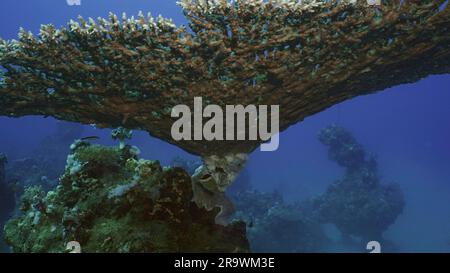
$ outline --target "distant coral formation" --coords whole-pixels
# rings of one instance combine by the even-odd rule
[[[328,240],[321,228],[320,224],[310,217],[309,214],[303,212],[299,204],[286,204],[281,196],[276,193],[263,193],[256,191],[242,191],[235,194],[233,200],[236,206],[236,210],[235,218],[243,220],[247,223],[247,234],[252,252],[288,252],[292,253],[301,252],[318,252],[325,251]]]
[[[350,132],[344,128],[333,125],[322,130],[318,137],[321,142],[329,148],[329,155],[331,159],[347,169],[343,178],[333,183],[326,192],[313,201],[313,209],[320,221],[335,224],[344,236],[357,236],[367,242],[373,240],[381,240],[383,232],[394,223],[398,216],[402,213],[405,203],[403,195],[397,184],[381,184],[378,172],[377,162],[374,156],[366,155],[363,147],[356,140]]]
[[[69,146],[76,139],[81,138],[85,127],[78,123],[62,122],[57,122],[55,130],[48,136],[43,139],[33,151],[31,157],[38,161],[39,168],[46,171],[46,175],[49,180],[57,180],[60,174],[64,171],[66,159],[70,151]]]
[[[23,196],[22,203],[22,215],[10,220],[5,227],[5,239],[15,252],[64,252],[69,241],[77,241],[81,244],[83,252],[247,252],[249,248],[245,233],[245,224],[241,222],[234,222],[226,227],[215,224],[215,217],[219,210],[206,211],[192,202],[193,196],[191,177],[182,168],[162,168],[158,162],[138,159],[134,149],[128,145],[124,147],[105,147],[78,140],[72,147],[64,174],[60,177],[60,184],[53,190],[46,193],[38,186],[28,188]]]
[[[18,193],[21,194],[20,189],[26,186],[39,185],[46,191],[56,186],[59,177],[64,171],[67,156],[70,151],[69,146],[74,140],[81,137],[83,130],[83,126],[79,124],[64,122],[58,122],[56,125],[56,130],[39,142],[37,146],[32,150],[30,155],[24,158],[12,159],[6,170],[8,183],[13,184],[17,187]]]

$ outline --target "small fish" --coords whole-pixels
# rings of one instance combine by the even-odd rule
[[[100,139],[100,137],[96,136],[87,136],[89,137],[84,137],[80,139],[83,141],[92,141]]]

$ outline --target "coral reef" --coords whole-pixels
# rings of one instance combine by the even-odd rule
[[[285,204],[281,196],[275,193],[271,194],[254,191],[244,191],[236,194],[233,198],[237,209],[234,218],[246,221],[247,225],[247,235],[250,242],[252,252],[316,252],[323,251],[328,243],[328,239],[323,232],[319,224],[302,212],[300,205],[291,205]]]
[[[193,107],[193,98],[201,96],[207,104],[280,105],[280,130],[337,103],[362,94],[366,94],[404,83],[414,82],[432,74],[441,74],[450,72],[450,35],[448,21],[450,10],[446,0],[422,1],[381,1],[380,5],[369,5],[366,0],[349,1],[243,0],[181,0],[180,4],[189,22],[189,28],[176,26],[169,20],[139,14],[138,18],[112,15],[108,19],[70,21],[67,28],[56,29],[53,25],[43,25],[38,38],[21,29],[18,41],[0,41],[0,65],[4,70],[0,84],[0,115],[17,116],[38,114],[110,128],[122,126],[131,129],[142,129],[159,138],[172,143],[194,154],[204,156],[223,156],[250,152],[259,145],[259,141],[174,141],[171,136],[171,108],[181,103]]]
[[[7,182],[22,188],[28,186],[38,185],[42,186],[46,190],[53,188],[57,183],[57,177],[49,178],[48,174],[56,171],[52,166],[48,169],[44,168],[45,161],[40,161],[35,158],[28,157],[26,158],[18,159],[11,161],[7,169]],[[59,164],[56,161],[55,164]],[[63,169],[60,173],[62,173]]]
[[[76,123],[62,122],[57,122],[55,131],[50,135],[44,138],[37,146],[30,157],[36,160],[40,169],[45,170],[45,176],[50,180],[56,180],[64,170],[67,156],[70,151],[69,146],[75,139],[79,139],[83,135],[84,127],[81,125]]]
[[[78,140],[71,146],[72,151],[67,160],[67,166],[58,186],[53,190],[46,193],[39,187],[28,188],[22,198],[22,215],[12,219],[5,225],[5,239],[15,252],[64,252],[66,244],[70,241],[77,241],[81,244],[83,252],[247,252],[249,248],[245,234],[246,230],[245,223],[235,222],[227,226],[215,225],[217,209],[209,211],[199,208],[193,201],[192,179],[182,168],[162,168],[158,162],[139,159],[133,149],[128,144],[124,148],[116,147],[105,147]]]
[[[20,187],[38,185],[42,186],[46,191],[56,186],[60,174],[64,172],[67,155],[70,151],[69,146],[74,140],[81,137],[83,130],[83,125],[65,122],[58,122],[56,125],[56,131],[42,140],[31,153],[28,157],[13,160],[8,164],[7,173],[7,182]]]
[[[318,218],[322,222],[335,224],[345,237],[357,236],[367,242],[373,240],[382,240],[382,234],[388,227],[394,223],[398,216],[402,213],[405,203],[403,195],[397,184],[381,184],[378,172],[377,162],[374,156],[366,156],[364,149],[346,129],[333,125],[322,130],[319,134],[319,139],[324,145],[328,146],[330,158],[346,169],[345,176],[331,185],[325,193],[313,200],[313,209]]]

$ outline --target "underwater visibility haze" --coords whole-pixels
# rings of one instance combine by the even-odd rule
[[[254,252],[271,253],[368,252],[367,243],[377,241],[383,252],[450,252],[450,42],[448,1],[276,1],[242,0],[238,1],[112,0],[3,0],[0,4],[0,252],[66,252],[68,242],[78,241],[83,252]],[[202,98],[203,105],[232,105],[279,106],[279,144],[272,152],[258,149],[268,139],[245,139],[237,140],[177,139],[173,137],[173,108],[180,104],[194,110],[196,98]],[[189,122],[189,132],[198,128]]]

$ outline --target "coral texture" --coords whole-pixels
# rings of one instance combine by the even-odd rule
[[[71,21],[67,28],[57,29],[51,25],[43,25],[38,38],[22,29],[18,41],[0,41],[0,66],[5,69],[0,81],[0,116],[43,115],[105,127],[120,127],[145,130],[152,135],[174,144],[194,154],[205,156],[247,153],[259,145],[258,141],[183,141],[175,142],[171,136],[171,108],[179,104],[193,105],[193,98],[200,95],[207,104],[280,105],[281,130],[309,116],[346,99],[384,89],[399,84],[413,82],[432,74],[448,73],[450,69],[450,44],[449,19],[450,7],[445,0],[433,1],[417,1],[383,0],[379,6],[369,5],[366,0],[348,1],[246,0],[202,0],[192,1],[184,0],[179,3],[188,19],[191,32],[185,27],[177,27],[170,21],[161,17],[156,19],[139,14],[138,18],[119,18],[112,13],[109,19]]]
[[[123,148],[94,145],[78,140],[72,147],[72,152],[68,158],[65,172],[60,179],[60,183],[55,190],[46,193],[38,186],[28,188],[23,195],[22,208],[23,214],[9,221],[5,227],[5,239],[15,252],[64,252],[69,241],[79,241],[83,252],[247,252],[249,248],[245,233],[245,223],[235,222],[225,227],[214,223],[218,209],[209,211],[200,208],[192,201],[193,197],[192,182],[190,177],[182,168],[162,168],[158,162],[138,159],[133,148],[127,145]]]

